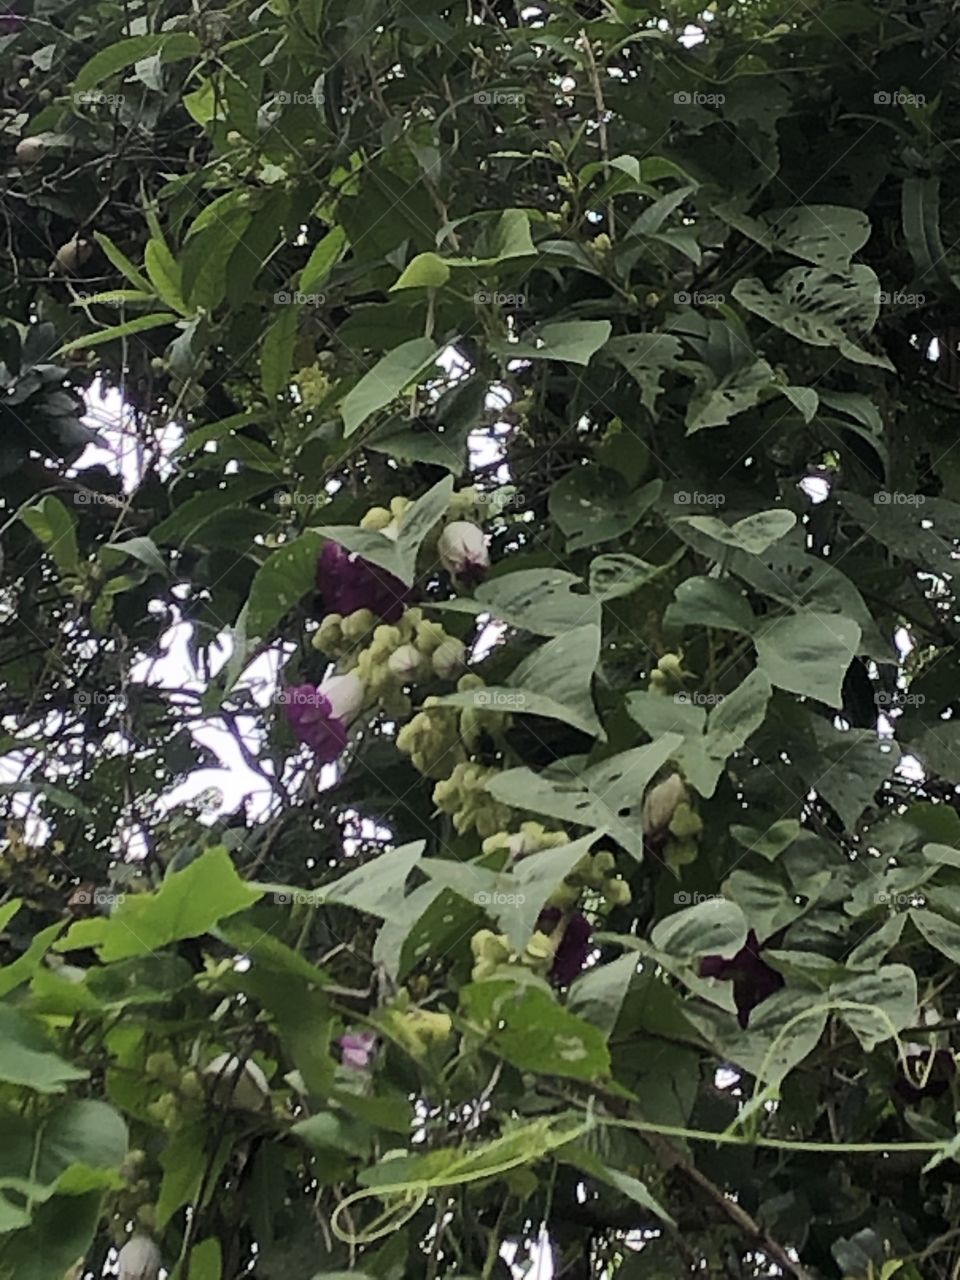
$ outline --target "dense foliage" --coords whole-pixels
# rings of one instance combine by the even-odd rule
[[[97,1277],[119,1257],[122,1280],[285,1280],[509,1277],[532,1255],[544,1276],[660,1280],[684,1276],[942,1280],[960,1275],[960,1191],[955,1114],[960,898],[957,392],[960,388],[956,8],[890,0],[676,4],[279,0],[214,8],[172,0],[12,0],[0,19],[0,484],[2,747],[0,762],[0,1280]]]

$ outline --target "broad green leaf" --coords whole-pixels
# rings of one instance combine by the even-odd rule
[[[264,335],[260,355],[260,381],[263,392],[271,400],[287,391],[297,336],[301,307],[298,303],[291,302],[279,305],[272,323]]]
[[[792,512],[780,509],[757,513],[728,525],[716,517],[704,516],[683,517],[683,522],[719,543],[753,554],[761,553],[789,532],[796,524],[796,515]]]
[[[657,400],[662,391],[661,378],[665,372],[677,366],[683,353],[682,343],[674,335],[659,333],[638,333],[613,338],[607,343],[606,352],[621,364],[640,386],[642,405],[652,414],[655,410]]]
[[[862,1009],[840,1008],[837,1014],[856,1035],[866,1053],[870,1053],[876,1046],[916,1021],[918,1009],[917,979],[912,969],[902,964],[881,966],[874,973],[862,974],[831,987],[829,993],[831,1001],[864,1005]]]
[[[219,846],[207,850],[185,868],[167,876],[156,892],[127,895],[109,918],[77,922],[56,946],[56,950],[68,950],[88,945],[97,945],[103,963],[156,951],[177,940],[201,936],[219,921],[249,907],[263,895],[263,889],[246,883],[237,874],[226,848]]]
[[[319,891],[319,901],[345,906],[386,919],[391,919],[402,906],[404,886],[410,873],[420,859],[425,847],[425,841],[417,841],[385,852],[366,864],[356,868]]]
[[[104,545],[118,554],[121,558],[130,557],[145,565],[151,570],[160,574],[165,577],[170,577],[170,572],[166,563],[152,539],[146,536],[138,536],[118,543],[109,543]]]
[[[83,1195],[57,1196],[36,1208],[29,1227],[12,1233],[0,1242],[0,1280],[55,1280],[66,1275],[86,1253],[94,1237],[101,1214],[103,1196],[100,1190]]]
[[[549,992],[539,987],[518,985],[511,982],[490,981],[470,984],[460,989],[460,997],[464,1015],[483,1035],[486,1047],[519,1070],[541,1072],[546,1064],[551,1075],[590,1081],[602,1079],[609,1074],[610,1061],[603,1034],[599,1029],[564,1009]]]
[[[550,515],[566,536],[568,551],[573,551],[602,544],[620,536],[633,528],[658,499],[663,487],[661,479],[653,480],[638,491],[632,493],[620,474],[609,469],[590,464],[570,471],[552,487],[549,499]]]
[[[497,354],[510,359],[535,359],[556,360],[583,366],[587,365],[595,353],[608,341],[611,331],[610,321],[585,321],[554,322],[546,324],[531,337],[516,343],[496,343],[491,347]]]
[[[449,608],[457,607],[475,614],[489,612],[496,618],[515,627],[545,636],[559,635],[582,626],[600,624],[600,611],[598,601],[583,590],[582,580],[565,569],[544,568],[520,569],[493,578],[477,587],[472,601],[452,601],[442,607]]]
[[[643,791],[663,764],[677,752],[683,740],[679,734],[670,733],[647,745],[624,752],[561,780],[553,780],[526,767],[510,769],[493,776],[487,783],[487,789],[496,799],[521,811],[527,810],[611,835],[639,860],[643,859],[644,843],[642,816]]]
[[[732,824],[729,829],[731,836],[747,849],[771,861],[776,858],[793,843],[800,831],[800,822],[796,819],[784,818],[772,821],[769,825],[755,825]]]
[[[68,1084],[87,1078],[88,1072],[67,1062],[54,1051],[41,1025],[12,1007],[0,1004],[0,1080],[42,1093],[61,1093]]]
[[[76,573],[79,566],[79,556],[76,532],[76,519],[60,500],[52,495],[47,495],[35,506],[20,509],[20,518],[37,538],[52,557],[61,573]]]
[[[651,935],[651,942],[658,951],[684,961],[707,955],[717,955],[730,958],[744,946],[748,930],[747,920],[741,908],[737,903],[718,896],[695,904],[665,917],[655,925]]]
[[[186,32],[171,32],[130,37],[100,50],[81,67],[73,82],[74,92],[92,89],[111,76],[130,67],[142,60],[159,54],[164,62],[193,56],[201,50],[200,40],[194,35]]]
[[[834,708],[842,706],[841,687],[844,675],[858,649],[861,632],[857,623],[839,614],[826,614],[809,611],[775,620],[755,637],[760,668],[774,685],[785,690],[821,701]]]
[[[960,926],[932,911],[916,908],[909,911],[910,919],[928,943],[955,964],[960,964]]]
[[[589,572],[590,593],[603,602],[631,594],[666,573],[680,557],[676,555],[662,565],[650,564],[635,556],[625,553],[608,553],[594,558],[591,562]]]
[[[761,399],[773,387],[773,371],[766,361],[759,359],[750,364],[738,367],[719,379],[706,367],[697,377],[697,388],[689,400],[685,422],[687,434],[693,434],[701,430],[727,424],[731,418],[757,405]]]
[[[430,287],[441,287],[449,281],[450,267],[440,256],[432,252],[427,252],[418,255],[407,265],[391,289],[392,292],[413,288]]]
[[[686,579],[676,587],[674,602],[668,608],[664,616],[664,625],[669,628],[688,626],[702,627],[707,626],[753,634],[757,622],[746,596],[737,589],[735,583],[702,576],[695,576]]]
[[[326,282],[332,270],[342,258],[347,246],[347,237],[343,228],[335,225],[314,247],[306,264],[301,272],[299,282],[299,291],[305,294],[316,294]]]
[[[614,960],[601,962],[587,969],[571,986],[567,1001],[568,1009],[600,1029],[608,1037],[614,1030],[630,985],[638,971],[638,960],[635,953],[628,952]]]
[[[376,412],[396,400],[406,388],[418,381],[435,363],[442,348],[427,338],[417,338],[404,343],[384,355],[360,380],[344,398],[341,405],[345,433],[348,437]]]
[[[190,1275],[193,1280],[221,1280],[222,1266],[221,1245],[218,1239],[211,1237],[202,1241],[193,1247],[190,1253]]]
[[[321,540],[316,530],[308,530],[271,553],[256,572],[250,591],[246,621],[247,637],[267,638],[282,619],[314,585]]]

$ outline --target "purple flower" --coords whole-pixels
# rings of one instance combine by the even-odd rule
[[[281,694],[287,718],[296,738],[314,751],[320,763],[332,763],[346,748],[348,726],[361,708],[364,695],[364,685],[356,675],[329,676],[319,686],[304,684],[288,688]]]
[[[325,611],[347,616],[365,607],[389,624],[399,619],[411,597],[411,589],[388,571],[354,553],[349,553],[340,544],[329,540],[323,546],[316,568],[316,587],[321,597]]]
[[[474,523],[467,521],[453,521],[444,528],[438,540],[437,549],[441,564],[452,575],[459,578],[468,586],[474,586],[484,580],[490,567],[490,559],[483,531]]]
[[[930,1052],[922,1049],[906,1055],[903,1062],[898,1062],[894,1092],[906,1102],[915,1103],[925,1098],[937,1098],[946,1093],[956,1072],[956,1066],[953,1054],[944,1049],[934,1050],[931,1061]]]
[[[559,985],[568,986],[582,971],[590,949],[591,925],[585,916],[576,911],[567,919],[562,936],[556,950],[550,973],[551,979]],[[555,907],[549,907],[540,912],[536,927],[542,933],[552,933],[561,919],[561,911]]]
[[[783,976],[760,959],[760,950],[775,939],[769,939],[762,945],[752,929],[748,934],[743,947],[732,958],[726,959],[718,955],[710,955],[702,958],[699,971],[700,977],[732,980],[734,997],[739,1025],[746,1030],[753,1009],[784,986]]]
[[[368,1068],[376,1045],[376,1035],[372,1032],[347,1033],[340,1037],[338,1042],[341,1049],[341,1059],[342,1065],[358,1070],[364,1070]]]
[[[14,34],[23,28],[25,20],[23,16],[12,11],[4,7],[0,7],[0,35]]]

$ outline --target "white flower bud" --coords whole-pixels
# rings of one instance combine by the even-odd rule
[[[423,669],[423,658],[414,645],[408,643],[400,646],[390,655],[387,665],[391,673],[406,683],[417,679]]]
[[[446,570],[456,576],[479,580],[485,576],[490,564],[484,532],[476,524],[466,521],[453,521],[444,528],[438,540],[437,549],[440,560]]]
[[[674,812],[679,804],[688,801],[689,797],[682,778],[677,772],[647,791],[642,810],[643,833],[649,838],[660,835],[668,828]]]
[[[447,637],[437,648],[433,653],[431,659],[434,672],[439,679],[453,679],[462,674],[466,666],[466,648],[462,641],[453,637]]]
[[[269,1100],[270,1093],[269,1084],[261,1068],[250,1059],[242,1063],[238,1057],[224,1053],[214,1058],[204,1069],[204,1075],[216,1081],[214,1095],[217,1100],[227,1105],[233,1105],[245,1110],[261,1111]]]
[[[162,1262],[160,1250],[153,1240],[145,1236],[134,1236],[120,1249],[118,1257],[119,1280],[157,1280]]]
[[[335,675],[327,677],[318,687],[318,692],[328,699],[331,707],[331,714],[348,725],[358,715],[363,705],[365,694],[365,688],[362,680],[352,672],[345,675]]]

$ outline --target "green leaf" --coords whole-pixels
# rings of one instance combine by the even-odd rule
[[[655,410],[657,400],[662,390],[661,379],[664,373],[678,365],[683,352],[682,342],[676,336],[660,333],[638,333],[613,338],[607,343],[606,352],[621,364],[640,386],[642,405],[652,414]]]
[[[13,1233],[0,1243],[0,1280],[55,1280],[66,1275],[86,1253],[94,1237],[101,1211],[102,1192],[96,1191],[84,1195],[55,1197],[35,1210],[30,1227]]]
[[[218,1239],[211,1237],[194,1246],[190,1253],[190,1274],[191,1280],[221,1280],[222,1268],[221,1246]]]
[[[55,1052],[40,1025],[22,1013],[6,1005],[0,1005],[0,1080],[42,1093],[62,1093],[67,1084],[87,1078],[88,1071],[72,1066]]]
[[[97,946],[103,963],[156,951],[177,940],[202,936],[219,921],[249,907],[263,895],[263,889],[246,883],[237,874],[226,848],[218,846],[206,850],[184,869],[168,875],[157,891],[126,896],[109,918],[77,922],[56,946],[55,950],[67,950],[89,945]]]
[[[597,351],[609,340],[612,326],[608,320],[596,321],[572,321],[548,323],[528,339],[515,343],[491,343],[491,349],[500,356],[511,359],[534,359],[557,360],[582,366],[586,366]]]
[[[829,993],[831,1000],[854,1003],[866,1006],[862,1009],[839,1008],[838,1014],[856,1035],[866,1053],[870,1053],[876,1046],[916,1021],[918,1009],[917,979],[912,969],[900,963],[881,967],[873,973],[862,974],[831,987]]]
[[[670,733],[645,746],[618,754],[600,763],[556,781],[525,767],[511,769],[492,776],[486,788],[496,799],[521,811],[527,810],[611,835],[638,860],[643,859],[644,843],[642,816],[642,793],[658,769],[676,753],[682,742],[680,734]]]
[[[76,521],[72,513],[54,495],[47,495],[35,506],[20,509],[20,517],[53,558],[61,573],[77,573],[79,566],[79,556],[76,533]]]
[[[716,517],[704,516],[683,517],[682,522],[722,544],[753,554],[760,554],[790,531],[796,524],[796,514],[781,508],[757,513],[728,525]]]
[[[111,76],[146,58],[159,54],[164,62],[193,56],[200,52],[201,47],[197,36],[184,32],[167,33],[136,36],[118,42],[100,50],[82,66],[73,83],[74,92],[87,90],[95,87]]]
[[[497,619],[537,635],[554,636],[585,625],[598,625],[600,620],[599,602],[583,591],[583,582],[579,577],[562,569],[537,568],[516,570],[491,579],[477,587],[472,601],[452,601],[442,607],[449,608],[457,607],[474,614],[489,612]]]
[[[319,891],[320,901],[351,908],[386,920],[395,918],[403,903],[404,886],[410,873],[419,860],[425,848],[425,841],[420,840],[388,851],[362,866],[356,868]]]
[[[278,312],[263,339],[260,356],[260,381],[263,392],[271,400],[287,391],[302,308],[300,303],[291,303],[279,305]]]
[[[373,414],[398,398],[407,387],[416,382],[433,366],[442,349],[428,338],[417,338],[402,344],[386,354],[370,369],[344,398],[341,405],[345,434],[350,436]]]
[[[931,286],[935,283],[946,287],[949,294],[956,294],[957,284],[950,270],[948,255],[943,243],[940,227],[940,179],[936,176],[924,177],[907,177],[903,179],[901,189],[902,222],[904,237],[916,270],[918,287]]]
[[[63,345],[56,354],[61,355],[85,349],[175,323],[178,319],[177,315],[170,313],[158,313],[150,316],[137,317],[123,323],[105,328],[71,341]]]
[[[321,540],[317,530],[308,530],[270,554],[255,574],[249,595],[246,628],[248,638],[264,639],[270,636],[276,626],[282,619],[314,585]]]
[[[960,964],[960,926],[932,911],[916,908],[909,910],[909,917],[920,933],[929,944],[955,964]]]
[[[339,226],[334,226],[314,247],[306,264],[301,272],[298,287],[299,291],[306,294],[314,294],[320,291],[333,269],[342,258],[347,247],[347,238],[345,230]]]
[[[574,1142],[563,1147],[559,1157],[563,1162],[577,1168],[594,1180],[610,1186],[659,1220],[674,1225],[674,1221],[667,1210],[655,1198],[645,1184],[632,1175],[610,1167],[582,1143]]]
[[[775,291],[770,292],[757,278],[744,278],[737,281],[732,290],[734,298],[749,310],[799,340],[812,346],[833,348],[855,363],[873,365],[893,371],[893,366],[887,357],[866,350],[853,339],[872,330],[879,315],[879,280],[869,267],[858,264],[842,275],[820,268],[793,268],[777,279]]]
[[[426,252],[418,255],[409,263],[391,288],[391,292],[414,288],[430,287],[435,288],[444,286],[450,278],[450,267],[440,256],[432,252]]]
[[[568,1009],[600,1029],[608,1038],[616,1026],[631,983],[639,970],[637,955],[631,951],[613,960],[596,964],[586,970],[571,986],[567,1001]]]
[[[542,1072],[545,1067],[550,1075],[590,1081],[609,1076],[610,1060],[603,1035],[598,1029],[560,1006],[549,991],[532,985],[520,986],[511,982],[489,981],[462,986],[460,996],[464,1015],[484,1036],[485,1047],[520,1070]]]
[[[735,583],[702,576],[695,576],[686,579],[676,587],[674,603],[669,606],[664,616],[664,626],[671,629],[685,626],[710,627],[753,634],[756,624],[756,619],[745,595],[735,589]]]
[[[672,567],[681,556],[676,555],[662,565],[650,564],[635,556],[625,553],[608,553],[594,558],[591,562],[589,572],[590,593],[602,602],[628,595],[654,581]]]
[[[107,543],[106,547],[123,557],[131,557],[164,577],[170,577],[170,572],[166,563],[152,539],[146,536],[138,536],[119,543]]]
[[[773,821],[768,825],[751,825],[731,824],[729,829],[731,836],[747,849],[754,852],[771,861],[779,856],[797,837],[800,831],[800,824],[798,820],[785,818]]]
[[[188,315],[189,311],[183,299],[182,280],[181,269],[163,240],[154,238],[148,241],[144,253],[145,269],[150,280],[159,297],[166,305],[184,316]]]
[[[617,472],[592,464],[570,471],[552,487],[549,499],[550,515],[567,538],[567,549],[572,552],[586,547],[598,545],[620,536],[633,528],[658,499],[663,487],[661,479],[653,480],[637,492],[631,492],[623,478]]]
[[[748,930],[748,924],[742,909],[737,903],[718,896],[697,903],[665,917],[655,925],[651,935],[651,942],[658,951],[685,961],[708,955],[718,955],[729,959],[744,946]]]
[[[691,435],[701,430],[727,424],[732,417],[756,406],[760,400],[773,387],[773,371],[766,361],[759,359],[751,363],[740,365],[718,380],[711,370],[704,368],[698,376],[696,390],[689,400],[685,422],[687,434]]]
[[[138,290],[150,296],[154,296],[150,282],[125,254],[119,249],[109,237],[102,233],[94,231],[94,239],[113,266]]]
[[[834,708],[842,707],[841,687],[844,675],[858,649],[861,632],[857,623],[839,614],[825,614],[811,611],[776,619],[755,638],[760,668],[774,685],[785,690],[821,701]]]
[[[534,715],[559,720],[605,742],[606,736],[596,714],[591,690],[592,680],[600,652],[600,628],[594,623],[563,632],[538,648],[515,669],[510,685],[492,686],[439,698],[437,704],[469,708],[507,709],[514,715]]]
[[[816,741],[816,751],[807,758],[798,748],[797,763],[799,771],[839,815],[845,831],[853,832],[865,811],[874,805],[876,794],[900,762],[900,747],[894,742],[878,739],[876,732],[864,729],[841,730],[815,717],[813,731]]]

